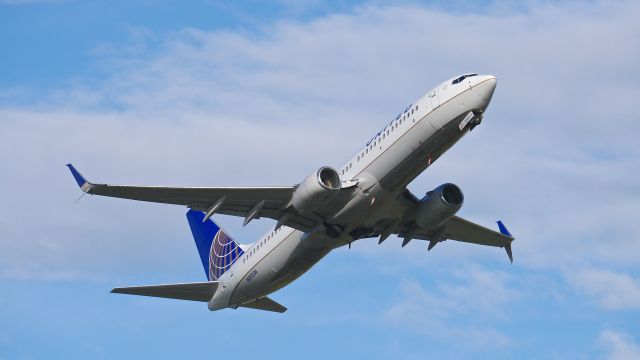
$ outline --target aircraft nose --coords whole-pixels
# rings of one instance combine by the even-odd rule
[[[495,76],[491,75],[483,75],[485,76],[478,77],[477,84],[473,87],[477,87],[477,93],[480,99],[479,107],[483,110],[488,106],[497,85],[497,80]]]
[[[495,76],[491,75],[485,75],[478,78],[478,85],[482,85],[483,89],[483,90],[488,91],[492,93],[495,89],[497,84],[497,80]]]
[[[497,79],[495,76],[489,75],[488,75],[486,80],[490,88],[492,93],[495,89],[497,85]]]

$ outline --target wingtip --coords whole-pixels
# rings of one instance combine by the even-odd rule
[[[81,187],[86,183],[87,183],[86,179],[82,176],[78,170],[70,163],[66,165],[69,169],[72,175],[76,181],[79,187]]]
[[[78,185],[81,189],[82,191],[87,192],[90,190],[92,184],[86,180],[76,168],[70,163],[66,165],[69,169],[71,173]]]
[[[504,246],[506,252],[511,263],[513,263],[513,255],[512,251],[511,242],[514,238],[507,228],[506,227],[500,219],[496,222],[498,225],[500,233],[510,238],[509,242],[508,244]]]
[[[509,231],[500,219],[497,222],[499,229],[500,233],[509,237],[513,238],[512,234]]]

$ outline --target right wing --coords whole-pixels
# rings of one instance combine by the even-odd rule
[[[487,228],[460,217],[454,216],[435,229],[426,229],[418,226],[410,215],[409,219],[405,219],[396,226],[388,229],[386,233],[381,232],[381,242],[388,236],[393,233],[404,239],[402,246],[405,246],[410,240],[415,239],[426,240],[430,242],[428,248],[430,250],[439,243],[448,239],[487,246],[499,247],[504,248],[511,262],[513,262],[513,256],[511,246],[514,238],[501,221],[497,222],[499,228],[499,232]],[[415,210],[420,202],[416,197],[407,190],[399,197],[399,209],[397,214],[389,214],[389,218],[405,213],[410,214],[415,214]]]
[[[243,217],[245,218],[245,225],[250,221],[264,216],[277,220],[284,220],[280,223],[306,232],[314,228],[320,220],[309,215],[304,215],[287,209],[295,188],[294,186],[282,187],[173,187],[151,186],[136,186],[97,184],[88,182],[72,165],[68,164],[69,169],[82,191],[89,194],[151,202],[182,205],[204,212],[206,216],[205,220],[215,213]]]
[[[513,262],[513,257],[511,248],[511,244],[514,238],[508,231],[501,221],[497,222],[501,232],[497,232],[457,216],[454,216],[443,224],[441,230],[426,230],[420,228],[411,233],[412,230],[407,228],[400,231],[398,235],[403,238],[411,234],[413,238],[430,241],[428,249],[431,250],[437,243],[448,239],[487,246],[499,247],[504,248],[511,262]]]
[[[207,302],[212,298],[218,286],[218,282],[212,281],[208,282],[184,283],[176,284],[156,285],[113,288],[110,293],[115,293],[135,295],[168,298],[184,300]]]

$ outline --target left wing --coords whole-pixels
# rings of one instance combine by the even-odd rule
[[[252,220],[262,217],[268,217],[279,221],[279,225],[286,225],[304,231],[311,231],[320,220],[309,215],[303,215],[286,208],[296,187],[292,186],[282,187],[173,187],[151,186],[136,186],[96,184],[87,181],[72,165],[68,164],[69,169],[82,191],[89,194],[151,202],[182,205],[205,213],[205,221],[215,213],[244,217],[245,225]]]
[[[404,238],[403,247],[412,239],[418,239],[430,241],[428,248],[430,250],[439,243],[448,239],[488,246],[499,247],[504,248],[511,262],[513,262],[513,256],[511,246],[512,241],[515,239],[501,221],[497,221],[499,232],[492,230],[457,216],[454,216],[435,229],[425,229],[420,227],[413,221],[405,219],[394,231],[399,237]],[[413,195],[407,189],[400,199],[401,206],[406,210],[419,205],[419,200]]]

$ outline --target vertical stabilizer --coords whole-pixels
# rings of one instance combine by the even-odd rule
[[[210,219],[203,222],[205,214],[199,211],[189,210],[186,215],[197,247],[200,258],[208,280],[215,281],[219,279],[244,252],[239,245],[232,240],[221,228]]]

